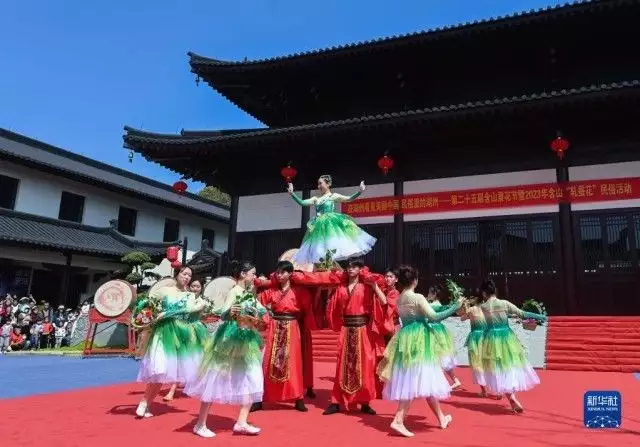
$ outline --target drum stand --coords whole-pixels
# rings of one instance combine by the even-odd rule
[[[85,340],[83,352],[83,356],[88,356],[96,354],[122,354],[134,356],[136,351],[136,340],[135,331],[131,325],[131,311],[127,310],[122,314],[114,318],[105,316],[99,313],[95,308],[91,308],[89,315],[89,328]],[[127,328],[127,340],[128,346],[120,348],[108,348],[110,347],[98,348],[94,347],[94,342],[99,324],[113,322],[117,324],[124,324]]]

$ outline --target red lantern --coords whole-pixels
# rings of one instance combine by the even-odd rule
[[[281,169],[281,174],[287,183],[289,183],[296,177],[298,172],[295,168],[291,166],[291,162],[289,162],[287,166]]]
[[[176,260],[175,260],[171,262],[171,265],[172,269],[176,270],[180,268],[181,268],[182,265],[180,261]]]
[[[180,181],[175,182],[172,186],[173,191],[178,194],[183,194],[187,191],[188,185],[182,180],[178,180]]]
[[[386,176],[391,169],[393,168],[394,164],[394,163],[393,159],[386,154],[378,160],[378,165],[381,170],[382,170],[384,175]]]
[[[554,140],[553,139],[550,145],[551,149],[555,152],[560,160],[564,159],[565,152],[569,149],[570,145],[569,141],[565,139],[561,136],[557,136]]]
[[[172,262],[176,261],[178,257],[179,247],[177,246],[171,246],[166,248],[166,259]]]

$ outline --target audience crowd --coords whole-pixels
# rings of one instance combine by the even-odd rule
[[[74,324],[80,314],[89,312],[90,306],[88,302],[84,302],[75,309],[67,308],[61,305],[54,310],[48,302],[42,300],[39,305],[32,295],[18,299],[16,295],[8,294],[0,304],[0,355],[10,351],[50,349],[69,345]]]

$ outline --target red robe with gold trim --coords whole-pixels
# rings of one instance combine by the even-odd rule
[[[392,324],[391,318],[392,310],[388,305],[383,306],[374,295],[373,289],[364,283],[358,282],[350,293],[346,285],[339,286],[335,291],[327,307],[327,319],[332,330],[340,332],[338,355],[334,385],[332,393],[332,403],[340,404],[346,409],[353,404],[365,404],[377,398],[379,383],[376,374],[376,367],[378,359],[382,357],[385,345],[384,336]],[[345,317],[349,317],[362,316],[366,318],[366,324],[356,327],[345,326]]]
[[[308,375],[313,376],[310,330],[316,330],[316,323],[312,308],[312,298],[308,289],[294,286],[283,292],[280,288],[269,288],[259,294],[260,300],[265,307],[270,307],[274,315],[270,320],[268,330],[263,362],[263,368],[265,384],[263,402],[279,402],[299,399],[303,397],[304,390],[308,385]],[[278,319],[278,314],[290,315],[292,319]],[[303,344],[308,352],[303,354]]]

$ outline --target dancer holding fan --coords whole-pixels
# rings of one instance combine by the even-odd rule
[[[252,403],[262,401],[264,387],[262,365],[262,354],[263,340],[259,332],[266,324],[267,311],[252,291],[256,272],[255,268],[251,263],[234,261],[231,264],[231,273],[237,284],[230,290],[222,307],[214,311],[225,321],[214,333],[212,342],[206,347],[199,377],[185,386],[185,393],[201,400],[199,416],[193,430],[196,435],[207,438],[215,437],[215,433],[207,428],[206,421],[211,403],[240,405],[239,415],[233,429],[234,433],[252,435],[258,435],[260,429],[248,423],[248,417]]]
[[[191,268],[182,267],[176,277],[176,285],[158,288],[148,297],[159,311],[151,327],[138,374],[138,381],[147,384],[144,396],[136,410],[137,417],[152,417],[149,407],[160,390],[162,384],[185,383],[194,378],[202,358],[204,343],[208,336],[207,328],[201,323],[190,319],[191,314],[197,314],[203,310],[206,304],[187,289],[192,276]]]
[[[336,211],[336,203],[353,201],[366,189],[363,181],[360,185],[360,190],[349,196],[339,194],[331,192],[332,180],[331,175],[323,175],[319,177],[317,185],[321,195],[303,200],[296,195],[292,184],[288,184],[288,191],[294,201],[302,206],[316,206],[316,217],[307,224],[307,230],[300,248],[294,256],[293,261],[299,264],[315,264],[321,262],[328,252],[332,253],[332,258],[336,261],[363,256],[371,250],[375,243],[376,239],[358,227],[351,217]]]
[[[194,279],[189,286],[189,290],[194,294],[197,299],[202,299],[202,282],[198,279]],[[164,401],[171,401],[174,399],[179,383],[173,383],[169,391],[163,398]],[[193,328],[200,327],[196,325],[201,321],[202,314],[200,312],[196,313],[190,314],[189,318],[189,322],[193,323]]]

